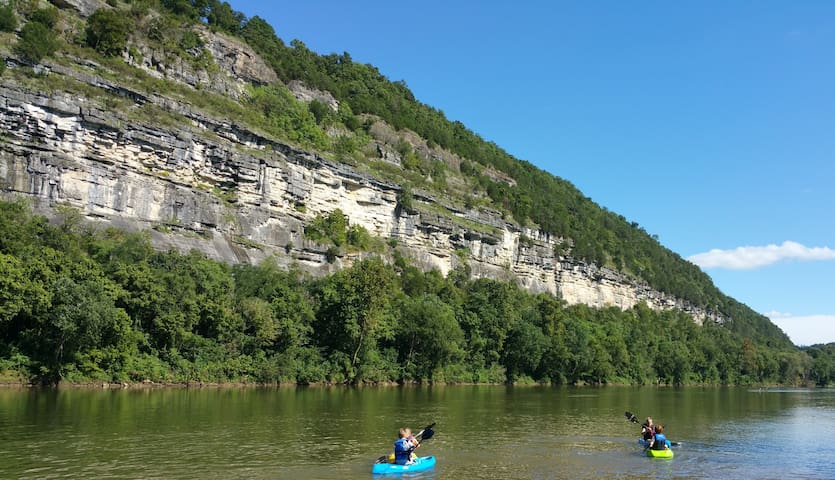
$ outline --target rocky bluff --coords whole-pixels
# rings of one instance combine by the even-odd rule
[[[89,221],[131,230],[149,230],[157,248],[196,249],[223,262],[258,262],[272,255],[280,265],[295,265],[318,276],[330,273],[367,254],[357,252],[332,258],[325,247],[305,238],[303,227],[315,217],[339,209],[351,220],[379,238],[397,240],[397,249],[419,267],[447,272],[465,263],[474,276],[515,281],[528,291],[553,293],[571,304],[582,303],[595,307],[613,306],[625,309],[644,301],[654,309],[677,308],[690,313],[699,324],[707,317],[704,312],[611,270],[573,260],[567,248],[553,248],[564,241],[505,221],[500,214],[482,210],[460,211],[420,191],[414,191],[415,208],[409,211],[397,206],[401,185],[377,179],[350,167],[267,137],[227,119],[214,117],[161,94],[148,94],[95,75],[94,71],[49,62],[40,75],[61,76],[121,97],[135,104],[146,104],[186,119],[184,125],[168,126],[163,122],[137,120],[96,100],[58,91],[42,93],[4,75],[0,84],[0,188],[5,198],[28,197],[38,212],[54,217],[58,205],[76,207]],[[142,67],[178,81],[235,95],[244,83],[275,82],[275,78],[245,46],[204,32],[224,76],[211,78],[193,74],[179,65],[160,67],[153,52],[144,52]],[[299,99],[318,94],[297,86]],[[378,145],[378,151],[384,159],[389,150]]]

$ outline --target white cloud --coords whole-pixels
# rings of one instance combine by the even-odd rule
[[[732,250],[713,249],[707,252],[689,256],[688,260],[704,269],[721,268],[736,270],[754,269],[770,265],[778,262],[787,260],[806,261],[835,260],[835,250],[825,247],[808,247],[794,241],[785,241],[782,245],[752,246],[739,247]]]
[[[831,343],[835,342],[835,315],[821,315],[795,316],[789,313],[784,313],[773,311],[764,314],[775,324],[783,330],[797,346]]]

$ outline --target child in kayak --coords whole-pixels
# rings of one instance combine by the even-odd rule
[[[404,465],[411,463],[414,451],[419,445],[419,441],[412,436],[411,430],[407,427],[404,427],[399,429],[398,439],[394,443],[394,455],[395,459],[394,463]]]
[[[653,438],[650,442],[649,447],[655,450],[664,450],[669,448],[670,442],[666,438],[666,437],[663,433],[664,430],[662,425],[658,424],[660,425],[655,425],[654,429],[655,433]]]
[[[647,417],[645,422],[642,426],[642,438],[647,441],[649,441],[653,438],[654,434],[654,425],[651,417]]]

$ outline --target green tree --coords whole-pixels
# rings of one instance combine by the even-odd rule
[[[418,297],[424,294],[442,295],[442,292],[448,288],[447,280],[436,270],[432,270],[425,272],[411,265],[407,265],[400,274],[402,292],[411,297]]]
[[[30,342],[37,342],[41,351],[42,371],[43,379],[52,382],[64,376],[68,368],[76,363],[79,355],[104,346],[122,346],[123,342],[130,332],[130,322],[125,312],[115,306],[112,286],[104,279],[96,278],[80,283],[68,277],[58,277],[51,287],[52,301],[42,327],[29,333],[39,338],[30,338]]]
[[[308,104],[308,108],[315,118],[317,123],[321,125],[326,124],[328,120],[332,120],[334,117],[334,113],[329,106],[322,102],[318,100],[314,99]]]
[[[0,6],[0,31],[9,32],[13,32],[17,27],[18,22],[11,4],[10,2]]]
[[[348,217],[344,215],[340,209],[335,209],[326,216],[318,215],[309,225],[305,226],[304,232],[307,237],[312,240],[323,243],[331,243],[338,247],[348,243],[350,233],[351,238],[359,247],[362,242],[367,243],[370,239],[363,236],[358,227],[349,232],[349,226]]]
[[[209,0],[162,0],[162,5],[174,14],[183,16],[195,20],[202,18],[206,16]]]
[[[590,366],[590,371],[587,376],[586,380],[596,384],[604,384],[616,373],[612,364],[612,356],[605,346],[602,338],[598,335],[594,335],[590,341],[588,353],[591,357]]]
[[[827,386],[835,380],[835,342],[824,346],[816,346],[807,348],[806,352],[813,358],[810,373],[810,379],[818,386]]]
[[[414,199],[413,194],[411,188],[407,185],[403,185],[400,191],[398,191],[396,199],[398,212],[401,211],[411,214],[417,213],[414,206]]]
[[[452,307],[446,304],[433,294],[423,294],[416,298],[404,297],[398,309],[399,315],[397,326],[397,340],[400,362],[409,378],[420,380],[432,379],[437,369],[454,361],[462,354],[463,332],[458,324]]]
[[[659,347],[655,364],[658,375],[668,383],[672,383],[677,385],[681,385],[685,383],[691,370],[691,358],[690,351],[686,344],[680,341],[669,341],[665,340]]]
[[[274,86],[252,87],[245,103],[252,113],[258,116],[258,122],[269,127],[269,132],[290,141],[299,143],[303,146],[324,150],[328,148],[330,140],[323,129],[318,125],[314,116],[302,102],[298,101],[286,87],[279,85]]]
[[[569,383],[576,383],[593,379],[594,358],[592,356],[592,349],[593,335],[590,323],[583,318],[589,313],[587,308],[583,305],[577,305],[565,321],[564,351],[565,356],[561,358],[563,364],[562,373],[567,379]]]
[[[252,342],[254,350],[261,350],[272,347],[276,343],[278,336],[278,322],[275,317],[268,301],[257,297],[247,297],[239,300],[238,308],[245,323],[247,325],[248,333],[252,338]]]
[[[20,37],[14,51],[27,62],[38,63],[45,57],[52,55],[58,49],[58,41],[54,32],[48,27],[42,23],[32,21],[25,24],[20,33]]]
[[[221,2],[218,0],[208,0],[208,12],[206,15],[206,20],[209,25],[232,34],[239,34],[246,19],[242,13],[233,10],[228,2]]]
[[[276,321],[277,330],[276,347],[282,350],[287,350],[293,347],[301,347],[309,344],[314,316],[310,300],[298,284],[288,283],[283,285],[270,300],[270,306]]]
[[[31,22],[37,22],[41,23],[50,29],[54,29],[58,21],[59,17],[58,9],[53,7],[49,7],[36,10],[30,15],[28,20]]]
[[[318,302],[314,331],[317,342],[331,354],[345,359],[346,376],[350,382],[362,381],[357,368],[377,355],[378,340],[393,338],[393,328],[389,303],[394,294],[395,279],[393,271],[377,258],[359,261],[349,269],[342,270],[321,282],[315,290],[314,294]]]
[[[103,8],[95,11],[87,20],[87,24],[85,32],[85,41],[88,46],[105,55],[112,56],[120,55],[125,49],[127,44],[129,29],[128,19],[121,13],[115,10]]]
[[[0,332],[3,331],[2,327],[27,307],[27,295],[30,288],[28,279],[22,263],[19,259],[13,256],[2,253],[0,253]]]
[[[371,246],[372,238],[369,232],[361,225],[351,225],[346,232],[346,240],[348,244],[361,250],[366,250]]]
[[[534,376],[549,345],[548,339],[541,329],[536,325],[537,321],[533,310],[528,309],[520,320],[515,323],[508,333],[503,355],[503,363],[506,367],[507,380],[512,383],[521,375]]]
[[[470,353],[484,360],[486,366],[499,362],[510,327],[516,322],[519,303],[518,290],[514,285],[490,279],[477,279],[469,284],[466,289],[466,298],[463,308],[465,312],[471,314],[465,316],[462,326],[468,338]]]

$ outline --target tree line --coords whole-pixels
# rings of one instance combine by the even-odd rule
[[[709,322],[701,326],[679,311],[655,311],[642,304],[628,310],[569,305],[548,294],[529,294],[512,283],[470,278],[465,266],[445,276],[436,271],[422,272],[397,254],[368,258],[325,278],[310,278],[297,269],[282,270],[269,260],[257,265],[225,265],[196,252],[154,251],[146,233],[128,233],[113,229],[98,230],[83,223],[77,210],[62,208],[58,223],[32,214],[24,201],[0,202],[0,379],[50,383],[62,382],[233,382],[354,384],[392,382],[613,384],[830,384],[835,378],[835,350],[829,345],[800,350],[782,341],[760,342],[729,327]]]

